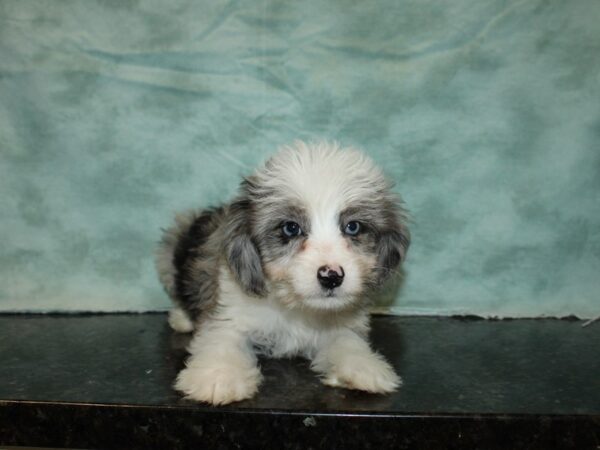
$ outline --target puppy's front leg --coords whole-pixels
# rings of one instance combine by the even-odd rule
[[[366,341],[357,334],[349,330],[341,330],[327,338],[313,360],[311,368],[323,376],[322,382],[329,386],[360,390],[375,393],[388,393],[397,389],[401,384],[401,379],[396,374],[391,366],[380,354],[373,352]]]
[[[207,324],[207,328],[199,330],[195,335],[188,349],[191,355],[186,362],[186,368],[179,373],[175,385],[176,389],[186,394],[187,398],[216,405],[221,405],[250,398],[257,392],[262,376],[256,362],[256,357],[250,345],[244,335],[232,329]]]

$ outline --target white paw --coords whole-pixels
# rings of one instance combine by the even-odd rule
[[[245,368],[221,365],[217,367],[188,367],[180,372],[175,383],[175,389],[185,393],[187,398],[216,405],[224,405],[232,402],[239,401],[253,397],[257,391],[262,377],[257,367]]]
[[[366,391],[372,393],[387,393],[395,391],[402,383],[400,377],[396,374],[391,366],[379,354],[372,354],[368,355],[349,355],[340,359],[330,370],[325,376],[323,383],[330,386]]]
[[[177,332],[182,333],[188,333],[193,331],[194,327],[193,322],[189,318],[187,314],[182,310],[178,308],[173,308],[169,313],[168,322],[172,329]]]

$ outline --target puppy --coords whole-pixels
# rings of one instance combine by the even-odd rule
[[[379,393],[393,392],[402,382],[383,357],[371,349],[368,342],[369,322],[366,298],[402,263],[409,245],[409,234],[399,197],[390,190],[392,186],[371,160],[357,150],[340,148],[337,144],[296,142],[293,146],[285,147],[241,183],[239,195],[228,205],[177,216],[174,227],[165,231],[157,255],[157,269],[164,288],[175,304],[169,316],[169,324],[176,332],[194,332],[185,369],[179,373],[174,387],[193,400],[219,405],[250,398],[256,394],[262,378],[257,362],[257,352],[275,358],[297,356],[309,358],[312,368],[326,385]]]

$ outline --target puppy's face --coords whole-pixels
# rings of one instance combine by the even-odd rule
[[[244,183],[245,230],[260,262],[261,276],[269,281],[270,288],[277,291],[277,298],[290,306],[322,310],[341,310],[355,305],[363,299],[365,291],[378,285],[398,266],[408,248],[409,236],[403,221],[404,217],[397,198],[390,190],[390,185],[370,160],[355,150],[341,150],[336,147],[324,144],[313,146],[298,143],[292,148],[286,148],[269,160],[266,165]],[[253,285],[262,285],[254,279]]]

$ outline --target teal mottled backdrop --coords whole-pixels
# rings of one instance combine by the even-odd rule
[[[392,312],[437,314],[466,313],[506,316],[575,314],[586,317],[600,314],[600,2],[596,0],[451,1],[393,0],[361,2],[341,1],[81,1],[1,0],[0,9],[0,310],[154,310],[169,307],[153,271],[152,252],[161,230],[177,210],[220,202],[231,197],[240,178],[280,145],[295,139],[327,138],[364,148],[396,180],[413,217],[413,243],[406,266],[406,283],[391,304]]]

